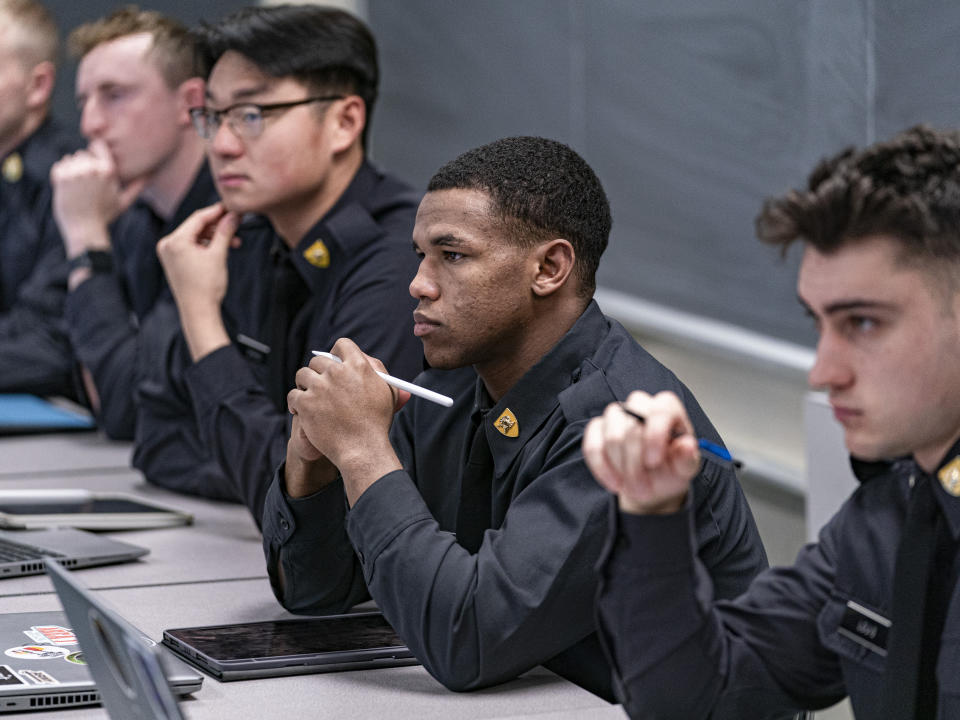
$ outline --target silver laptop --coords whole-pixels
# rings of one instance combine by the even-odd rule
[[[92,530],[120,530],[143,529],[190,524],[193,520],[192,515],[128,493],[110,492],[97,492],[81,489],[6,489],[0,490],[0,528],[40,528],[69,527]]]
[[[111,718],[127,720],[182,720],[183,716],[179,709],[175,695],[193,692],[201,688],[202,676],[168,653],[125,620],[101,598],[89,591],[60,566],[51,562],[48,571],[65,611],[69,628],[79,643],[86,666],[95,683],[101,702]]]
[[[131,561],[150,553],[146,548],[76,529],[62,529],[11,531],[0,530],[0,579],[35,574],[42,574],[45,570],[44,556],[54,557],[59,564],[70,569],[80,568]]]

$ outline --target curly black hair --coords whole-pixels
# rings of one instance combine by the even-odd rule
[[[513,239],[520,244],[534,244],[553,237],[566,238],[573,246],[576,258],[575,271],[581,297],[591,297],[595,288],[595,277],[600,258],[607,245],[611,227],[611,216],[609,202],[601,184],[591,167],[572,149],[560,142],[539,137],[524,136],[504,138],[466,152],[439,169],[428,183],[428,192],[450,189],[481,190],[490,196],[494,210],[506,224]]]
[[[910,263],[960,263],[960,132],[936,130],[919,124],[887,140],[859,150],[851,148],[821,162],[811,174],[805,190],[792,190],[782,197],[767,199],[756,221],[757,234],[761,241],[787,249],[795,240],[801,240],[823,253],[829,253],[851,242],[875,235],[889,236],[901,245],[901,260]]]

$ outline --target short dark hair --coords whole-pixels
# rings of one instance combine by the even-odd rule
[[[364,147],[376,98],[379,78],[376,42],[369,28],[353,15],[338,9],[307,4],[244,8],[215,23],[202,23],[194,32],[198,44],[199,65],[209,71],[225,52],[234,51],[247,58],[266,74],[276,78],[291,77],[305,84],[314,92],[339,92],[358,95],[366,104],[366,122],[361,141]]]
[[[607,245],[612,223],[609,202],[601,184],[591,167],[571,148],[559,142],[539,137],[509,137],[468,151],[439,169],[429,182],[428,192],[450,189],[480,190],[490,195],[494,209],[512,230],[509,234],[520,244],[534,244],[555,236],[569,240],[576,254],[575,275],[579,281],[579,292],[582,297],[591,297],[596,285],[595,277],[600,258]]]
[[[946,264],[955,274],[960,261],[960,132],[940,131],[920,125],[901,132],[889,140],[858,150],[851,148],[821,162],[811,174],[805,190],[792,190],[782,197],[767,199],[756,221],[757,236],[764,242],[786,248],[796,240],[801,240],[826,254],[869,236],[878,235],[888,236],[900,245],[902,260],[907,263],[943,269]]]
[[[193,39],[186,27],[173,18],[152,10],[142,10],[135,5],[127,5],[119,8],[103,18],[83,24],[72,31],[68,39],[69,50],[72,56],[81,59],[101,44],[131,35],[146,33],[152,36],[153,45],[149,52],[169,87],[173,89],[197,74],[194,67],[195,55]]]

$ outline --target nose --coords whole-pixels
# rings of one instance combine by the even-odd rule
[[[106,114],[99,108],[98,104],[94,98],[89,98],[83,105],[81,116],[81,132],[86,139],[94,139],[102,135],[106,124]]]
[[[808,383],[814,389],[833,391],[846,387],[852,383],[853,373],[842,339],[834,337],[832,333],[825,331],[821,336],[817,345],[815,362],[808,375]]]
[[[235,157],[243,152],[243,146],[242,142],[236,133],[230,128],[226,118],[222,118],[210,141],[209,147],[215,154],[227,157]]]
[[[412,297],[419,300],[423,299],[432,300],[436,300],[439,295],[439,288],[435,281],[430,276],[427,259],[423,258],[420,263],[416,274],[409,286],[409,292]]]

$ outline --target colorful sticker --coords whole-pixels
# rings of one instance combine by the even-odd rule
[[[61,684],[56,679],[47,673],[41,670],[33,670],[29,669],[19,671],[19,675],[37,685],[54,685]]]
[[[31,646],[20,646],[7,649],[4,653],[8,656],[14,658],[45,659],[61,658],[70,654],[69,650],[63,647],[39,645]]]
[[[81,651],[68,654],[64,659],[69,662],[80,665],[86,665],[87,663],[84,656],[84,653]]]
[[[34,626],[28,631],[23,631],[29,638],[38,644],[67,645],[74,645],[78,644],[77,638],[71,629],[55,625],[47,626]]]
[[[24,684],[24,681],[18,677],[14,671],[8,665],[0,665],[0,686],[19,685]]]

